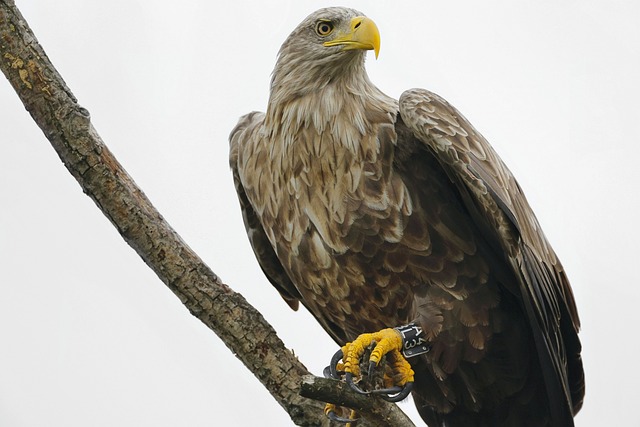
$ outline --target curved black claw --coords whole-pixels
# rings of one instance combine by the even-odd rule
[[[414,383],[412,382],[407,382],[402,388],[398,387],[391,387],[393,388],[375,390],[370,393],[379,394],[381,398],[387,401],[392,402],[398,402],[403,400],[409,395],[412,390]],[[391,394],[396,393],[398,394]]]
[[[367,374],[370,378],[372,376],[375,371],[376,367],[377,367],[377,363],[373,361],[370,361],[368,368]]]
[[[355,425],[358,420],[358,418],[353,419],[341,417],[336,414],[332,409],[331,411],[327,412],[326,416],[331,420],[337,422],[346,424],[349,423],[353,426],[354,425]]]
[[[331,367],[330,366],[326,366],[323,370],[323,377],[329,379],[335,379],[332,375],[331,371]]]
[[[390,388],[375,389],[370,391],[371,394],[390,395],[394,395],[399,393],[403,391],[403,387],[398,386],[394,386]]]
[[[370,392],[362,390],[353,380],[353,374],[349,372],[348,371],[345,375],[345,380],[351,389],[356,392],[363,395],[368,395],[371,393]]]
[[[338,379],[339,380],[344,373],[343,371],[338,371],[337,366],[340,360],[342,359],[343,355],[342,348],[333,355],[331,359],[330,364],[323,372],[324,376],[328,378]],[[328,372],[326,371],[328,367]]]

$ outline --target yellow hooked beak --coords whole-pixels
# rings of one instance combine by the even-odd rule
[[[338,34],[335,39],[323,43],[324,46],[331,46],[342,45],[344,50],[364,49],[365,50],[374,50],[377,59],[380,47],[380,35],[377,27],[373,20],[363,16],[359,16],[352,19],[350,23],[350,31],[342,34]]]

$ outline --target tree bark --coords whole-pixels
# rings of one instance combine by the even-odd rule
[[[303,397],[299,394],[304,375],[310,375],[302,363],[285,347],[270,324],[245,299],[222,282],[167,223],[107,148],[91,124],[89,112],[78,104],[77,100],[53,66],[12,0],[0,0],[0,67],[36,123],[41,129],[56,151],[64,164],[83,189],[112,223],[125,240],[192,313],[219,336],[228,347],[264,385],[297,425],[306,426],[330,425],[323,413],[323,403]],[[381,426],[413,426],[410,420],[394,405],[383,402],[382,413],[396,414],[392,425],[387,418],[371,417],[368,425]]]
[[[368,420],[375,420],[383,425],[410,427],[415,427],[402,411],[396,410],[397,406],[390,405],[381,398],[376,396],[368,396],[354,393],[345,382],[331,379],[316,377],[312,375],[304,376],[300,392],[302,396],[354,409],[357,411],[357,415],[365,417]]]

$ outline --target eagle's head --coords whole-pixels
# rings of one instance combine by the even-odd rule
[[[310,15],[299,24],[282,45],[272,77],[272,96],[277,93],[281,98],[299,97],[322,88],[328,84],[344,77],[351,78],[355,77],[359,79],[365,75],[364,68],[365,51],[373,49],[377,57],[380,45],[380,37],[376,24],[357,10],[340,7],[332,7],[318,10]]]

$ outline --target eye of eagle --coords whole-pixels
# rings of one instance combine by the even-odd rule
[[[329,35],[333,31],[334,27],[333,23],[330,21],[324,20],[320,20],[316,25],[316,32],[319,36],[323,37]]]

